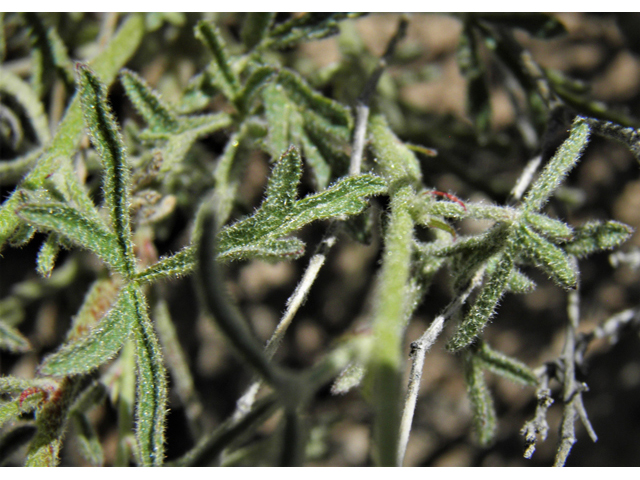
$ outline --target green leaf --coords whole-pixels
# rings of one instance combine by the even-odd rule
[[[277,72],[277,69],[271,66],[260,66],[252,71],[243,88],[239,94],[237,100],[242,111],[246,113],[249,113],[251,105],[258,92],[268,84],[275,76]]]
[[[137,288],[134,284],[130,284],[122,290],[114,305],[100,321],[96,327],[90,331],[88,335],[66,344],[56,352],[45,358],[39,370],[43,374],[47,375],[62,376],[87,373],[107,362],[115,357],[130,334],[138,318],[138,306],[135,294]]]
[[[45,152],[40,158],[32,171],[22,180],[21,187],[37,190],[46,178],[58,168],[60,161],[68,162],[77,148],[80,138],[83,134],[83,122],[79,96],[75,96],[67,110],[54,138]],[[94,70],[106,84],[111,83],[117,72],[136,50],[142,38],[144,29],[143,18],[140,14],[131,14],[124,22],[111,41],[102,52],[100,56],[93,61],[92,66]],[[20,198],[14,193],[5,201],[0,209],[0,250],[20,221],[15,213]]]
[[[52,231],[67,239],[73,243],[94,253],[114,269],[126,275],[128,272],[120,245],[116,236],[105,228],[105,226],[85,217],[77,210],[60,203],[39,204],[35,203],[26,203],[19,208],[17,212],[20,218],[43,231]]]
[[[135,318],[133,329],[136,351],[137,380],[136,397],[136,425],[135,432],[138,458],[140,466],[161,466],[164,460],[164,433],[166,416],[167,390],[166,372],[161,351],[152,325],[148,315],[144,296],[140,288],[134,285],[131,289],[132,313]]]
[[[296,201],[291,201],[290,190],[296,185],[288,185],[274,181],[273,188],[267,188],[270,192],[260,209],[253,215],[223,229],[218,236],[219,259],[230,260],[253,258],[261,251],[271,252],[282,249],[291,252],[298,248],[298,244],[272,243],[314,221],[341,216],[355,215],[364,210],[368,204],[364,197],[376,195],[385,191],[385,185],[383,180],[372,175],[361,175],[345,178],[323,191]],[[282,155],[281,160],[290,167],[300,161],[296,149],[292,149]],[[296,170],[281,169],[276,173],[279,163],[274,170],[274,175],[278,173],[277,178],[297,177]],[[284,190],[277,193],[275,184],[280,186]],[[287,205],[286,209],[279,207],[284,201]],[[269,197],[276,195],[275,200]]]
[[[302,163],[297,149],[293,148],[289,148],[283,153],[273,169],[268,181],[266,191],[266,198],[261,207],[262,208],[273,210],[279,209],[286,210],[294,206],[297,196],[297,189],[302,173]]]
[[[573,238],[574,232],[572,228],[564,222],[551,218],[546,215],[532,212],[525,212],[524,217],[535,230],[546,238],[554,242],[565,241],[565,242]]]
[[[517,241],[519,246],[519,252],[527,261],[541,269],[559,285],[566,289],[570,289],[575,288],[578,278],[578,273],[566,253],[525,225],[521,225],[518,229]]]
[[[494,271],[488,274],[483,286],[469,311],[459,326],[457,330],[447,344],[448,351],[456,352],[470,345],[482,331],[494,314],[498,303],[505,290],[509,276],[513,268],[513,260],[510,253],[506,251],[501,254]]]
[[[632,234],[634,230],[629,226],[620,222],[614,221],[601,222],[599,221],[593,221],[581,226],[576,229],[574,238],[561,246],[569,254],[582,258],[600,250],[610,250],[625,242]]]
[[[472,406],[475,432],[480,446],[488,446],[493,442],[497,426],[495,409],[492,397],[487,387],[484,376],[483,365],[472,351],[466,351],[464,357],[464,366],[465,380],[467,387],[467,392]]]
[[[583,151],[589,141],[590,128],[583,118],[577,117],[571,130],[569,138],[563,143],[555,154],[547,164],[539,177],[527,193],[523,201],[524,205],[527,210],[536,212],[541,210],[553,193],[576,164],[582,155]]]
[[[476,359],[481,362],[483,367],[498,375],[520,384],[534,386],[538,385],[538,380],[534,372],[521,362],[494,350],[485,342],[481,342],[478,348],[475,352]]]
[[[21,353],[29,351],[31,348],[29,341],[15,328],[4,323],[5,322],[0,321],[0,350],[6,350],[13,353]]]
[[[104,462],[104,455],[98,434],[87,418],[85,414],[81,413],[74,413],[71,417],[75,428],[74,437],[78,443],[79,451],[80,455],[93,466],[102,466]]]
[[[195,267],[195,252],[194,247],[190,246],[171,256],[161,258],[158,262],[137,274],[136,279],[141,282],[149,282],[165,278],[177,278],[191,273]]]
[[[0,92],[11,96],[20,104],[28,118],[41,145],[47,144],[51,137],[48,124],[48,118],[44,108],[37,95],[29,85],[12,72],[0,66]]]
[[[231,116],[225,113],[219,113],[215,114],[180,118],[178,131],[170,136],[166,144],[162,149],[162,155],[163,161],[161,169],[162,174],[171,173],[178,168],[189,151],[195,142],[200,138],[227,127],[232,124]],[[141,137],[146,136],[144,131]],[[165,136],[165,132],[160,135]]]
[[[232,97],[229,99],[233,101],[238,90],[239,81],[231,66],[226,45],[217,27],[212,23],[204,21],[200,21],[197,25],[195,31],[196,36],[212,53],[218,69],[221,71],[226,83],[229,87]]]
[[[62,440],[69,415],[69,409],[77,393],[80,382],[78,378],[65,378],[60,384],[57,391],[53,393],[36,413],[36,420],[37,432],[29,447],[25,466],[32,467],[50,467],[59,465],[59,454],[62,447]]]
[[[319,114],[327,119],[331,124],[339,126],[345,127],[350,131],[353,126],[353,119],[348,109],[336,101],[332,100],[313,90],[305,80],[297,73],[288,69],[282,69],[278,77],[277,83],[283,87],[288,95],[295,103]]]
[[[269,12],[251,12],[246,14],[246,16],[242,26],[241,37],[247,49],[251,49],[258,45],[266,36],[275,18],[275,13]]]
[[[167,105],[165,105],[159,94],[151,89],[144,80],[131,70],[125,69],[120,74],[121,81],[127,94],[137,110],[148,124],[151,131],[157,131],[172,132],[176,130],[178,125],[178,121],[175,115]]]
[[[92,142],[100,156],[104,170],[103,181],[103,188],[105,197],[116,238],[121,261],[121,271],[127,276],[132,276],[135,272],[135,261],[131,239],[131,232],[129,222],[129,172],[124,145],[119,130],[112,113],[107,103],[106,89],[93,72],[87,67],[79,64],[78,69],[80,77],[79,85],[82,108],[86,125]]]
[[[42,276],[46,278],[50,276],[55,265],[55,261],[60,250],[60,239],[57,233],[53,233],[48,235],[47,239],[43,243],[37,257],[37,272]]]
[[[513,293],[529,293],[535,290],[536,286],[535,282],[526,275],[520,271],[515,267],[511,272],[507,281],[506,290]]]

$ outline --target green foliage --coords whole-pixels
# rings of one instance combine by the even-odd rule
[[[401,465],[409,433],[422,366],[427,352],[450,321],[447,349],[460,355],[478,443],[487,448],[495,439],[497,416],[485,371],[546,392],[550,375],[489,347],[484,332],[500,328],[499,304],[505,295],[529,293],[537,288],[532,269],[541,271],[557,286],[575,295],[581,278],[577,260],[621,246],[634,233],[631,227],[615,220],[568,222],[576,216],[558,193],[585,154],[592,134],[620,141],[640,159],[638,122],[583,98],[587,91],[561,73],[541,69],[512,33],[519,28],[540,39],[560,38],[567,30],[555,16],[546,14],[464,14],[457,52],[458,67],[466,82],[467,121],[439,118],[408,103],[399,92],[416,72],[399,73],[418,57],[409,45],[399,44],[411,19],[404,15],[382,58],[371,55],[352,23],[360,14],[320,13],[292,14],[252,13],[243,15],[115,14],[111,16],[0,14],[0,60],[0,82],[3,155],[0,165],[0,185],[13,189],[0,206],[0,246],[7,256],[35,239],[42,242],[35,259],[38,276],[13,285],[0,302],[0,349],[11,355],[30,354],[22,369],[43,358],[28,378],[0,375],[0,462],[13,459],[21,445],[27,466],[58,466],[63,442],[72,436],[80,456],[91,465],[192,466],[263,461],[284,466],[304,464],[317,444],[318,419],[310,405],[331,381],[333,395],[361,388],[372,414],[372,458],[377,466]],[[310,291],[335,242],[346,242],[344,230],[369,243],[379,264],[365,333],[355,328],[335,342],[320,342],[323,350],[294,372],[272,359],[275,348],[264,349],[248,321],[227,294],[222,263],[259,261],[286,262],[304,257],[308,243],[318,246],[287,306],[287,314],[267,345],[276,345]],[[194,320],[175,310],[174,289],[160,283],[193,274],[205,320],[211,320],[233,352],[259,379],[238,402],[234,415],[214,426],[198,396],[206,375],[196,375],[193,349],[181,345]],[[452,300],[419,340],[412,344],[409,395],[405,395],[407,329],[433,282],[448,279]],[[483,179],[473,163],[500,158],[507,174],[515,156],[536,151],[544,161],[540,174],[523,174],[508,201],[504,175]],[[497,132],[491,107],[494,87],[507,76],[519,131],[531,133],[510,143],[511,129]],[[184,409],[194,447],[180,458],[167,461],[167,414],[177,400]],[[342,59],[319,72],[311,72],[298,45],[341,33]],[[109,401],[117,415],[116,455],[105,449],[91,410]],[[480,190],[490,201],[467,200],[435,189],[432,181]],[[48,320],[70,326],[63,341],[32,331]],[[568,356],[555,363],[556,377],[567,388],[577,365],[567,365]],[[256,433],[277,411],[279,426],[264,442],[256,441]],[[579,112],[571,125],[556,126],[568,106]],[[254,200],[263,184],[253,173],[270,165],[262,199]],[[108,90],[117,77],[125,91],[127,104]],[[322,241],[311,240],[309,231],[327,229]],[[554,153],[552,135],[568,130]],[[411,142],[437,145],[441,155]],[[337,284],[349,296],[361,288]],[[404,62],[402,69],[383,71],[392,62]],[[331,308],[309,312],[311,322]],[[353,284],[368,284],[371,269]],[[58,306],[81,305],[75,315]],[[261,382],[268,383],[269,393],[258,395]],[[334,324],[323,333],[352,326]],[[579,339],[585,345],[602,332]],[[65,264],[55,265],[62,249]],[[71,58],[79,58],[74,75]],[[339,269],[350,270],[350,258]]]

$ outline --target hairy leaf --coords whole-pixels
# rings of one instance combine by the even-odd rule
[[[78,444],[81,456],[93,466],[102,466],[104,462],[104,455],[101,443],[97,433],[87,418],[85,414],[81,413],[75,413],[71,416],[75,429],[75,438]]]
[[[498,375],[520,384],[535,386],[538,384],[538,379],[531,369],[519,361],[494,350],[485,342],[481,342],[474,354],[477,360],[481,362],[483,367]]]
[[[40,144],[45,144],[49,141],[51,136],[48,125],[47,118],[44,108],[38,97],[29,85],[12,72],[0,67],[0,92],[8,95],[14,97],[24,110],[32,125]]]
[[[56,233],[51,233],[43,243],[37,257],[37,272],[42,276],[46,278],[50,276],[55,264],[56,259],[60,250],[60,236]]]
[[[263,248],[273,251],[272,242],[288,235],[313,221],[342,216],[354,215],[361,212],[368,204],[364,197],[376,195],[385,191],[384,180],[371,175],[361,175],[343,179],[323,191],[291,203],[290,193],[278,192],[279,197],[273,200],[268,196],[259,210],[252,216],[244,219],[222,230],[219,234],[219,259],[232,260],[254,257],[256,252]],[[280,158],[290,167],[300,161],[296,149],[291,149]],[[296,178],[295,170],[280,170],[279,176]],[[274,205],[283,205],[283,201],[287,203],[286,211]],[[281,185],[286,189],[291,189],[292,185]],[[278,250],[284,245],[278,245]]]
[[[583,151],[589,141],[590,128],[583,118],[577,117],[571,130],[569,138],[562,144],[558,150],[545,167],[539,177],[527,193],[523,201],[524,205],[527,210],[537,212],[545,205],[549,198],[563,181],[570,171],[577,163],[581,156]]]
[[[227,85],[232,95],[231,100],[233,100],[237,92],[239,83],[237,76],[233,71],[230,62],[225,43],[217,27],[212,23],[204,21],[200,21],[195,28],[196,36],[212,53],[218,69],[221,71]]]
[[[136,394],[136,428],[135,432],[138,449],[138,456],[139,464],[143,466],[161,466],[164,460],[164,434],[166,414],[167,390],[166,370],[163,364],[163,358],[157,338],[147,312],[146,303],[142,292],[137,286],[133,286],[131,297],[132,307],[135,320],[133,328],[136,350],[137,383]]]
[[[242,27],[241,35],[243,42],[248,49],[251,49],[258,45],[266,36],[275,18],[275,13],[269,12],[252,12],[247,13]]]
[[[179,252],[171,256],[161,258],[158,262],[139,273],[136,277],[138,281],[145,282],[149,282],[164,278],[175,278],[186,275],[192,272],[195,267],[195,252],[193,246],[188,246]]]
[[[570,240],[573,236],[574,232],[572,228],[564,222],[551,218],[546,215],[532,212],[525,212],[525,218],[535,230],[546,238],[554,242]]]
[[[487,446],[493,442],[497,426],[496,421],[496,413],[492,397],[486,385],[482,364],[473,352],[467,351],[464,356],[464,369],[467,392],[472,406],[475,431],[480,445]]]
[[[509,252],[503,252],[500,256],[494,271],[488,274],[483,286],[469,311],[459,326],[457,330],[447,344],[447,349],[453,352],[461,350],[471,344],[482,331],[494,314],[498,303],[505,290],[509,276],[513,268],[513,260]]]
[[[120,75],[121,81],[129,98],[147,123],[152,131],[160,131],[171,132],[176,130],[178,123],[176,116],[171,110],[163,101],[158,93],[152,90],[143,79],[139,77],[136,73],[125,68]]]
[[[0,322],[0,350],[6,350],[13,353],[22,353],[30,350],[31,346],[28,340],[15,328],[1,321]]]
[[[138,307],[135,295],[137,287],[133,284],[129,284],[121,292],[113,306],[88,335],[64,345],[61,349],[45,358],[40,369],[41,374],[60,376],[87,373],[112,359],[120,350],[124,342],[128,338],[138,319]]]
[[[120,254],[121,270],[126,276],[132,276],[135,272],[135,265],[129,220],[129,172],[124,145],[113,115],[107,103],[106,89],[93,72],[87,66],[79,65],[78,70],[80,77],[79,87],[82,106],[86,126],[88,130],[93,144],[101,158],[104,170],[103,183],[104,192]]]
[[[397,184],[401,185],[408,182],[412,184],[420,184],[422,177],[419,163],[414,153],[401,142],[393,132],[389,126],[385,118],[381,115],[375,115],[370,118],[369,125],[369,129],[371,137],[371,146],[375,156],[376,163],[381,172],[382,176],[388,180],[390,186]]]
[[[597,251],[613,249],[626,241],[633,234],[633,229],[627,225],[620,222],[612,221],[603,222],[595,221],[581,226],[576,229],[574,238],[561,246],[567,253],[582,258],[587,256]]]
[[[22,181],[21,186],[35,190],[39,188],[44,180],[57,168],[60,158],[68,160],[77,148],[79,139],[83,133],[83,122],[79,96],[75,96],[66,113],[49,147],[39,160],[34,168]],[[100,56],[92,63],[92,67],[104,83],[108,84],[112,82],[117,72],[136,50],[142,38],[144,29],[143,16],[136,14],[131,14],[125,21]],[[14,193],[5,201],[0,209],[0,250],[20,221],[14,213],[20,198]]]
[[[550,242],[542,237],[525,225],[521,225],[518,230],[518,242],[521,255],[532,264],[542,269],[546,273],[559,285],[566,289],[575,288],[578,278],[578,273],[566,253]]]
[[[105,228],[105,226],[85,217],[77,210],[62,204],[44,204],[26,203],[18,209],[18,214],[24,221],[28,222],[43,231],[52,231],[67,239],[73,243],[94,253],[114,269],[126,275],[128,272],[120,245],[116,236]]]

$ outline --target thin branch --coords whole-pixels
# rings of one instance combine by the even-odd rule
[[[524,454],[525,458],[530,459],[534,452],[536,447],[537,435],[539,434],[542,441],[546,440],[549,429],[549,425],[546,418],[548,409],[553,403],[549,386],[552,367],[555,369],[555,364],[551,363],[543,366],[540,371],[535,372],[539,379],[539,384],[536,391],[537,403],[534,419],[526,422],[520,433],[525,437],[526,448]]]
[[[562,358],[564,370],[563,380],[563,400],[565,405],[560,435],[560,441],[556,455],[554,466],[564,466],[567,458],[572,448],[576,441],[575,426],[575,421],[578,414],[577,409],[578,397],[581,402],[581,391],[575,377],[576,338],[580,315],[579,306],[580,298],[578,285],[575,290],[571,291],[568,298],[568,321],[565,345],[563,349]]]
[[[411,344],[411,351],[410,355],[412,362],[407,393],[400,426],[400,437],[397,454],[397,465],[402,465],[406,451],[409,438],[423,370],[425,357],[427,352],[435,342],[442,331],[447,320],[457,313],[464,304],[472,291],[480,285],[484,272],[484,266],[476,273],[467,288],[448,305],[441,314],[436,317],[430,326],[419,339]]]
[[[541,163],[542,159],[542,155],[538,155],[530,160],[521,174],[511,192],[511,195],[515,201],[520,201],[524,193],[527,189],[531,183],[533,179],[535,174]]]
[[[405,36],[408,23],[407,15],[403,15],[400,19],[394,36],[390,39],[385,52],[367,81],[360,96],[358,98],[356,106],[356,118],[349,175],[359,175],[361,170],[361,165],[365,143],[369,111],[369,105],[372,97],[376,90],[379,80],[381,76],[394,54],[398,43]]]

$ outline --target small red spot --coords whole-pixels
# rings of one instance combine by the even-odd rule
[[[44,393],[44,398],[43,396],[42,402],[47,401],[49,395],[48,391],[54,390],[50,387],[45,387],[45,389],[38,387],[29,387],[22,392],[19,398],[19,407],[22,407],[22,403],[29,397],[40,392]]]
[[[466,211],[466,205],[457,197],[451,194],[445,192],[434,190],[432,191],[425,192],[425,194],[432,194],[430,195],[445,197],[445,198],[458,204]]]

